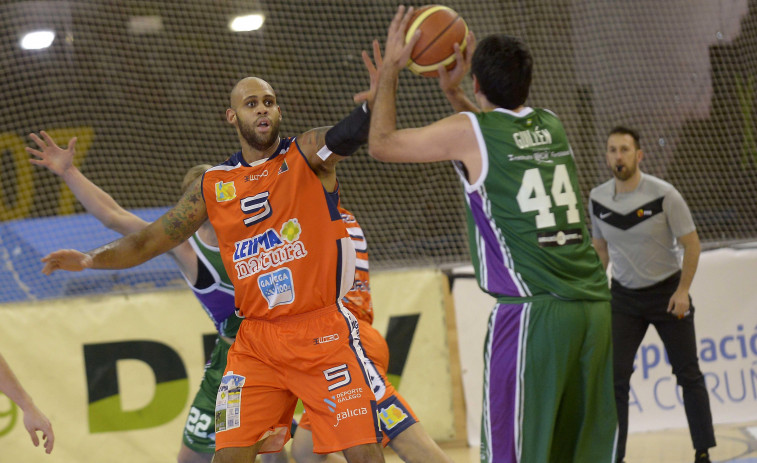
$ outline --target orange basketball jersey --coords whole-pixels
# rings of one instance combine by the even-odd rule
[[[370,290],[369,271],[369,265],[366,239],[362,229],[353,214],[343,208],[340,203],[339,209],[343,221],[352,240],[356,254],[355,277],[354,282],[350,290],[342,299],[343,305],[353,313],[357,318],[371,325],[374,317]]]
[[[329,196],[298,147],[295,138],[282,139],[275,156],[249,165],[239,151],[222,164],[209,169],[203,176],[202,190],[209,218],[217,234],[223,262],[235,290],[235,302],[241,317],[267,319],[299,314],[332,305],[344,295],[353,283],[355,253],[336,204]]]

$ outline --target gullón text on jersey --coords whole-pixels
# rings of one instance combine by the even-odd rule
[[[274,229],[270,228],[264,232],[250,238],[236,242],[233,258],[238,279],[243,279],[268,269],[278,267],[288,262],[305,257],[307,253],[304,243],[299,240],[300,235],[302,230],[297,219],[290,219],[284,223],[278,233]]]
[[[533,130],[526,130],[514,133],[513,138],[517,147],[521,149],[531,148],[531,147],[550,144],[552,143],[552,138],[550,132],[546,129],[539,129],[537,125]]]

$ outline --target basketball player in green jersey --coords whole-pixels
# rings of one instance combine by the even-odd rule
[[[368,65],[370,73],[379,78],[369,136],[369,153],[376,159],[389,162],[452,161],[464,185],[471,256],[479,286],[498,300],[489,318],[486,342],[481,462],[602,462],[613,463],[617,423],[612,386],[610,297],[607,280],[587,229],[573,154],[560,119],[548,110],[525,106],[531,80],[532,57],[521,41],[504,35],[487,36],[473,52],[474,38],[470,33],[465,55],[457,47],[457,65],[449,74],[440,66],[440,85],[456,111],[464,111],[422,128],[397,130],[395,98],[399,71],[406,65],[418,34],[405,43],[405,29],[413,10],[400,6],[389,28],[384,59],[378,70]],[[476,104],[467,99],[458,85],[469,68],[472,72]]]

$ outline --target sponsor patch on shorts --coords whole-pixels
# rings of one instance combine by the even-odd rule
[[[216,433],[237,428],[240,426],[241,403],[242,388],[245,382],[245,377],[230,372],[222,377],[216,400],[215,413],[215,427]]]
[[[393,395],[386,400],[382,402],[378,405],[378,417],[380,421],[380,428],[391,440],[417,421],[412,416],[402,402]]]

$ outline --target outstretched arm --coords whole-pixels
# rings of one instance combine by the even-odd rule
[[[400,6],[389,28],[383,62],[379,70],[378,86],[369,133],[369,154],[376,159],[387,162],[410,162],[417,163],[450,160],[459,160],[463,162],[468,172],[469,180],[478,178],[482,167],[478,142],[471,123],[466,115],[458,114],[446,118],[425,127],[399,130],[396,127],[396,89],[400,70],[405,67],[413,47],[419,36],[414,36],[409,42],[405,43],[404,31],[413,12],[412,7],[405,12],[404,6]]]
[[[362,57],[369,72],[370,82],[369,89],[355,94],[353,98],[355,102],[364,104],[356,109],[334,126],[313,129],[298,137],[298,144],[307,158],[310,165],[319,177],[327,191],[332,191],[336,184],[336,163],[354,153],[359,147],[367,142],[370,123],[370,112],[376,93],[378,81],[378,72],[367,52],[363,50]],[[374,58],[379,66],[382,62],[380,48],[378,42],[374,40],[373,45]]]
[[[39,150],[29,147],[25,148],[28,153],[36,157],[29,160],[33,164],[45,167],[63,179],[85,209],[108,228],[124,235],[140,230],[149,223],[121,207],[110,195],[84,176],[81,172],[72,162],[75,152],[76,137],[70,140],[66,149],[61,149],[45,131],[40,131],[41,138],[32,133],[29,137],[37,144]]]
[[[1,354],[0,355],[0,390],[19,406],[24,413],[24,425],[31,437],[32,441],[35,446],[39,446],[39,439],[36,432],[41,430],[45,449],[48,454],[53,450],[54,440],[54,435],[51,424],[47,417],[37,408],[32,399],[22,386]]]
[[[170,250],[186,240],[207,220],[207,211],[201,193],[201,178],[198,178],[182,197],[176,205],[157,220],[139,231],[86,253],[73,250],[61,250],[53,252],[42,259],[44,265],[42,272],[48,275],[57,270],[80,271],[87,268],[102,269],[116,269],[133,267]]]
[[[31,163],[48,169],[63,179],[75,196],[85,208],[92,215],[106,227],[123,235],[127,235],[144,229],[149,223],[125,209],[119,204],[106,192],[86,177],[82,173],[72,162],[75,154],[76,137],[70,139],[66,149],[60,148],[46,131],[40,131],[41,138],[34,134],[30,134],[30,138],[35,142],[39,149],[25,148],[27,152],[36,158],[29,159]],[[197,273],[197,257],[188,241],[180,244],[168,253],[175,260],[181,271],[190,281],[195,281]]]

